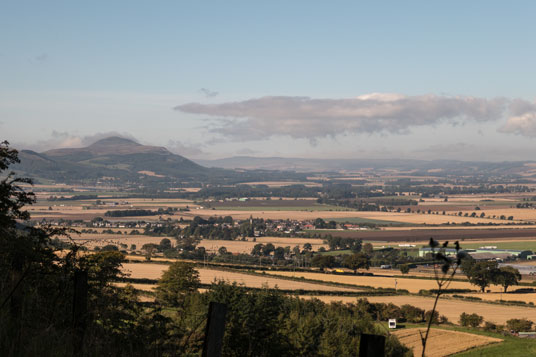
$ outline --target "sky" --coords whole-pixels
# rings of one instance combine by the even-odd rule
[[[15,148],[41,151],[59,147],[82,147],[109,135],[125,136],[144,144],[163,146],[192,159],[210,159],[237,156],[332,158],[388,158],[482,160],[533,160],[536,147],[536,29],[534,1],[263,1],[17,1],[3,1],[0,13],[0,140],[8,140]]]

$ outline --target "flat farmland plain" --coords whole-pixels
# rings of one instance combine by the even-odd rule
[[[271,276],[250,275],[231,271],[224,271],[212,269],[200,268],[196,268],[200,275],[201,284],[210,284],[217,280],[222,280],[231,283],[235,282],[238,284],[242,284],[247,287],[260,288],[265,287],[273,288],[277,287],[284,290],[299,290],[324,291],[333,291],[356,292],[360,289],[340,287],[311,283],[286,280]],[[159,279],[162,275],[164,271],[168,269],[169,265],[149,263],[150,264],[136,263],[124,263],[122,266],[122,271],[130,275],[130,277],[136,278]]]
[[[494,343],[499,343],[503,341],[502,339],[462,332],[435,328],[431,328],[427,343],[426,357],[440,357],[453,355],[453,354],[469,350],[473,348],[488,345]],[[421,333],[425,333],[427,329],[421,328],[411,328],[407,329],[402,329],[392,332],[399,340],[403,344],[413,350],[414,356],[420,356],[422,352]]]
[[[447,317],[449,321],[455,324],[459,324],[459,318],[462,313],[475,313],[479,315],[484,316],[484,320],[499,324],[505,324],[507,320],[515,318],[526,318],[532,321],[536,321],[536,308],[503,305],[478,302],[472,302],[441,298],[438,303],[437,308],[438,313]],[[406,304],[412,305],[418,307],[427,311],[432,309],[435,298],[427,297],[398,295],[396,296],[369,296],[365,298],[372,303],[392,303],[398,306]],[[327,303],[339,301],[345,303],[355,303],[358,298],[347,296],[315,296],[313,297]],[[304,295],[300,297],[305,299],[312,298],[313,296]]]
[[[417,293],[422,289],[436,289],[437,285],[434,279],[419,279],[405,278],[398,276],[387,277],[373,276],[363,276],[343,275],[316,273],[302,272],[270,271],[265,274],[299,278],[302,277],[306,279],[338,283],[350,284],[358,286],[368,286],[376,288],[395,288],[395,279],[397,289],[405,289],[412,293]],[[448,288],[453,289],[471,289],[475,290],[478,288],[467,282],[457,281],[453,281]],[[500,287],[492,286],[488,289],[492,291],[500,291]]]

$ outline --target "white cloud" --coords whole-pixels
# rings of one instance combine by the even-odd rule
[[[174,140],[169,140],[166,146],[167,149],[176,154],[183,156],[197,158],[204,156],[207,154],[202,148],[202,145],[198,144],[186,144],[180,141]]]
[[[416,96],[406,96],[398,94],[372,93],[353,98],[339,99],[314,99],[307,97],[264,97],[237,102],[213,104],[190,103],[177,106],[176,110],[187,113],[207,115],[215,118],[211,131],[240,140],[254,140],[281,135],[287,135],[294,138],[306,138],[312,141],[324,137],[350,133],[407,133],[410,128],[418,126],[430,126],[446,122],[452,124],[467,121],[486,122],[501,118],[508,100],[501,98],[490,99],[458,96],[454,97],[430,95]]]
[[[23,149],[29,149],[40,152],[51,149],[64,148],[75,148],[88,146],[99,140],[113,136],[118,136],[137,141],[133,136],[127,133],[121,133],[113,131],[109,132],[97,133],[95,134],[82,136],[65,132],[59,132],[54,130],[48,139],[41,140],[34,142],[16,143],[16,147]]]
[[[509,107],[510,116],[507,121],[499,130],[500,132],[507,133],[511,133],[524,136],[532,137],[536,137],[536,102],[532,103],[524,100],[513,100]]]

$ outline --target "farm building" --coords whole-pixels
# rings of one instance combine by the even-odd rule
[[[456,249],[452,248],[448,248],[446,249],[442,248],[434,249],[434,253],[441,252],[447,256],[456,255],[457,253]],[[426,248],[420,248],[419,251],[419,257],[424,257],[428,254],[432,253],[432,249],[428,247],[424,247]],[[460,251],[464,251],[467,253],[471,253],[476,251],[473,249],[466,249]]]
[[[533,254],[531,250],[517,250],[501,249],[481,248],[476,249],[464,249],[463,251],[472,256],[476,259],[480,260],[497,259],[495,258],[504,259],[518,258],[525,259]],[[435,249],[435,253],[440,251],[447,256],[456,254],[456,250],[452,248],[445,249]],[[422,257],[432,252],[432,249],[428,247],[424,248],[419,248],[419,256]]]

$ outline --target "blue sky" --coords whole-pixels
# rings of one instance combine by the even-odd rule
[[[133,137],[143,143],[168,146],[174,151],[197,159],[247,154],[261,156],[450,158],[496,160],[531,159],[536,134],[535,69],[536,2],[530,1],[414,1],[366,2],[344,1],[155,1],[4,1],[0,17],[0,136],[18,146],[41,150],[57,146],[81,146],[112,132]],[[486,101],[478,109],[493,107],[493,116],[474,118],[474,104],[468,104],[467,97]],[[384,97],[362,97],[371,93],[397,93],[396,102],[384,103]],[[382,113],[393,103],[403,108],[388,114],[388,121],[380,114],[368,116],[368,111]],[[307,97],[308,111],[298,111],[294,97]],[[494,112],[497,99],[506,99],[503,112]],[[352,111],[347,117],[333,113],[341,108]],[[431,112],[423,111],[431,97],[435,105]],[[328,109],[316,99],[333,99]],[[322,111],[326,115],[313,120],[309,116]],[[284,100],[257,100],[264,97],[280,97]],[[359,97],[365,99],[356,103],[345,101]],[[184,104],[197,103],[194,112]],[[235,103],[238,108],[221,107]]]

